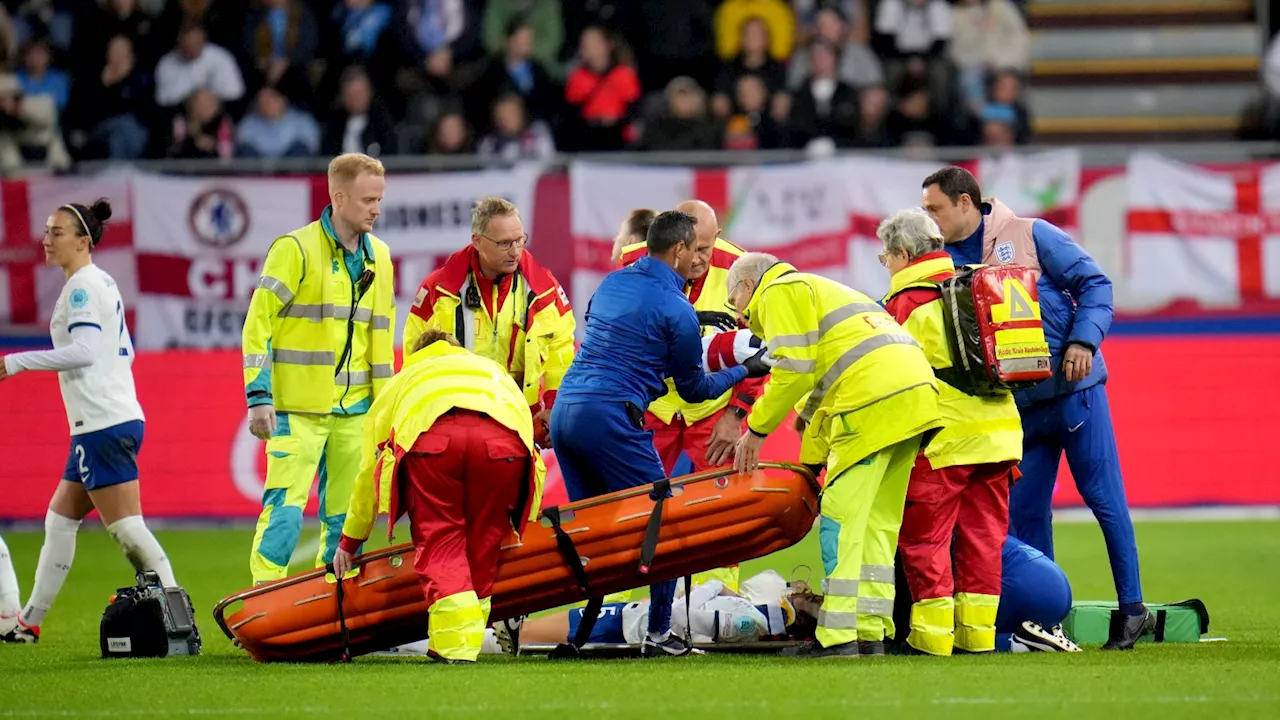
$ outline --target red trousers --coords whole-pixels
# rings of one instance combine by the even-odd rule
[[[653,443],[668,475],[672,472],[682,450],[689,457],[693,464],[695,472],[702,472],[712,467],[706,458],[707,446],[715,425],[727,409],[688,425],[682,416],[673,417],[672,422],[668,425],[651,412],[645,411],[646,429],[653,431],[654,435]]]
[[[914,601],[953,596],[956,592],[1001,595],[1002,548],[1007,534],[1009,489],[1014,467],[1011,462],[949,467],[933,471],[924,457],[919,456],[910,478],[899,543],[906,576]]]
[[[399,499],[410,520],[411,538],[416,549],[415,570],[419,574],[427,601],[433,604],[442,598],[473,589],[479,598],[489,598],[499,566],[500,546],[512,528],[513,513],[528,498],[530,453],[517,433],[485,415],[463,410],[456,410],[437,419],[430,429],[419,437],[411,451],[400,461]]]

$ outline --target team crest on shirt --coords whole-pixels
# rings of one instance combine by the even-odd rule
[[[1013,261],[1015,253],[1011,242],[1005,242],[996,246],[996,258],[1003,264],[1007,264]]]
[[[79,309],[86,306],[89,298],[87,292],[82,288],[76,288],[71,293],[69,298],[71,307],[74,309]]]

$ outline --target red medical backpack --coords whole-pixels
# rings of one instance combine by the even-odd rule
[[[953,358],[953,368],[937,371],[938,378],[969,395],[996,395],[1028,388],[1052,376],[1050,353],[1043,331],[1035,273],[1028,268],[1017,265],[986,266],[971,265],[958,268],[955,276],[940,283],[944,314],[944,324]]]

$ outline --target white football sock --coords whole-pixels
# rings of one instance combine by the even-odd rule
[[[19,584],[15,573],[10,552],[4,540],[0,537],[0,618],[16,616],[21,609]]]
[[[481,650],[481,654],[490,655],[494,655],[503,654],[503,650],[497,639],[495,630],[491,627],[485,629]]]
[[[661,643],[666,641],[671,636],[671,632],[669,631],[659,633],[657,632],[648,632],[648,638],[655,643]]]
[[[147,527],[141,515],[124,517],[107,527],[108,531],[120,546],[133,567],[138,571],[149,570],[156,572],[162,584],[166,587],[173,587],[177,585],[170,563],[161,546]]]
[[[31,594],[20,618],[21,622],[28,627],[38,627],[58,594],[69,572],[75,554],[76,536],[81,522],[59,515],[49,509],[45,519],[45,539],[40,554]]]

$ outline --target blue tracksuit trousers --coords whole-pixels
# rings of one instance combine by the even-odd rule
[[[1009,651],[1012,632],[1028,619],[1048,628],[1060,624],[1071,610],[1072,590],[1065,573],[1055,563],[1040,552],[1009,535],[1002,549],[1002,579],[1001,594],[996,623],[997,636],[996,650]]]
[[[652,483],[668,477],[653,444],[652,432],[644,429],[642,412],[638,426],[631,418],[626,403],[611,401],[558,402],[553,406],[551,422],[552,442],[569,499],[575,501]],[[650,586],[649,633],[667,633],[670,629],[672,603],[677,583],[673,580]]]
[[[1136,541],[1127,503],[1105,387],[1099,384],[1050,401],[1020,408],[1024,432],[1024,452],[1020,467],[1022,478],[1012,487],[1010,499],[1010,533],[1053,559],[1052,509],[1051,505],[1061,457],[1064,451],[1078,490],[1100,525],[1107,548],[1118,599],[1121,604],[1143,602]]]

